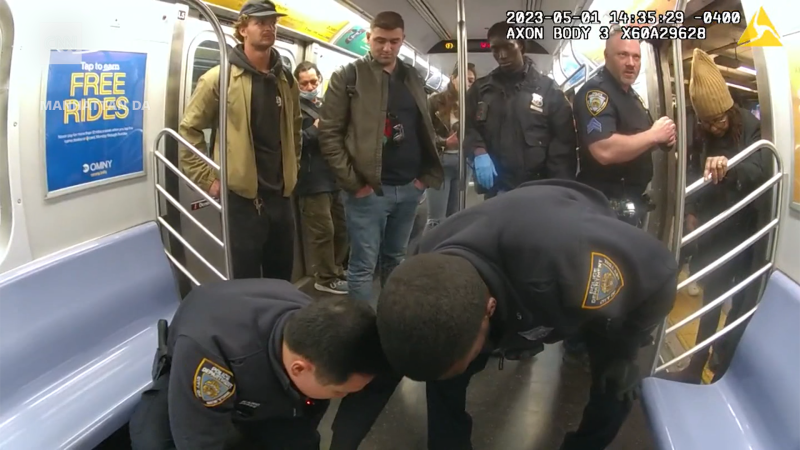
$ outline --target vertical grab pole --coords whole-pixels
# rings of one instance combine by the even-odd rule
[[[219,140],[220,172],[221,223],[222,227],[222,239],[224,246],[225,273],[228,280],[233,278],[230,244],[228,209],[227,132],[227,102],[229,71],[226,36],[217,17],[205,2],[198,0],[186,0],[189,5],[195,7],[210,24],[217,38],[220,48],[219,95],[219,126],[217,132],[217,136]],[[213,149],[214,143],[210,143]]]
[[[464,150],[464,142],[466,134],[466,113],[467,53],[467,38],[465,8],[465,0],[457,0],[457,58],[458,72],[459,130],[459,179],[458,210],[465,210],[466,204],[467,174]]]
[[[680,262],[681,246],[684,222],[684,214],[686,191],[686,165],[687,147],[686,104],[683,71],[683,64],[682,45],[680,40],[672,40],[672,55],[674,75],[676,112],[675,116],[677,120],[676,128],[677,160],[677,175],[675,207],[671,240],[672,250],[677,262]],[[658,366],[662,346],[665,338],[666,324],[666,317],[657,329],[656,351],[650,369],[650,375],[654,374]],[[674,11],[683,11],[688,0],[677,0]]]

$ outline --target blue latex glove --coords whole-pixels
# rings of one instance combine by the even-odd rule
[[[494,179],[497,174],[493,162],[488,154],[482,154],[475,157],[474,160],[475,174],[476,180],[484,189],[491,189],[494,184]]]

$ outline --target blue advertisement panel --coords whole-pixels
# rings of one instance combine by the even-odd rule
[[[144,100],[147,54],[141,53],[105,51],[51,50],[45,99],[41,102],[45,113],[45,152],[47,191],[50,197],[57,191],[69,192],[80,186],[130,178],[144,172],[144,151],[143,134],[144,112],[149,107]]]

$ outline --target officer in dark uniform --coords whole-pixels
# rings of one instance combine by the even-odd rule
[[[591,395],[578,430],[567,435],[561,450],[601,450],[611,443],[627,416],[636,397],[640,378],[636,362],[638,349],[652,341],[651,333],[672,309],[676,291],[678,267],[673,255],[661,242],[644,231],[619,220],[602,193],[574,180],[547,180],[526,183],[508,193],[455,214],[422,237],[418,252],[396,268],[381,292],[376,316],[383,352],[398,374],[427,383],[429,450],[471,450],[472,421],[465,409],[466,391],[471,377],[485,367],[490,350],[500,348],[504,359],[516,359],[542,351],[543,344],[557,342],[566,335],[582,333],[588,345],[592,374]],[[374,420],[358,415],[379,410],[393,392],[388,382],[376,389],[378,378],[366,389],[343,400],[334,423],[334,443],[343,442],[331,450],[355,449],[359,441],[351,436],[367,433],[357,427]]]
[[[507,35],[510,25],[503,22],[493,25],[487,32],[493,55],[499,66],[489,74],[477,80],[466,94],[466,135],[464,148],[473,166],[478,193],[485,193],[485,198],[491,198],[498,194],[515,188],[524,182],[551,178],[574,179],[577,168],[576,138],[570,105],[554,81],[538,72],[531,59],[524,55],[524,41],[508,40]]]
[[[374,312],[367,304],[343,298],[314,302],[286,281],[269,279],[242,279],[201,285],[194,289],[180,305],[168,329],[164,321],[159,323],[159,346],[154,365],[154,384],[144,395],[129,424],[133,450],[209,450],[263,448],[283,450],[318,450],[320,438],[316,430],[330,400],[362,389],[385,364],[378,341]]]
[[[645,191],[653,175],[653,165],[651,152],[661,144],[672,146],[675,142],[675,124],[667,117],[663,117],[654,123],[643,103],[632,87],[639,74],[641,66],[641,56],[640,43],[636,40],[625,40],[617,30],[606,40],[605,57],[605,66],[576,93],[573,107],[578,135],[580,167],[577,179],[603,192],[610,200],[621,219],[637,226],[642,226],[647,211],[650,207]]]

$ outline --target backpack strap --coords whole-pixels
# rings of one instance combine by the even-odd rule
[[[344,71],[346,86],[346,91],[351,99],[356,92],[357,76],[357,69],[355,65],[355,61],[349,63],[344,66]]]

